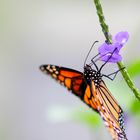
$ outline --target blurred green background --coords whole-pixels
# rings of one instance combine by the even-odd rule
[[[62,87],[50,78],[42,74],[39,70],[39,66],[42,64],[54,64],[76,69],[83,72],[83,63],[89,49],[92,44],[95,40],[99,41],[98,46],[104,42],[104,37],[101,30],[96,13],[95,7],[92,0],[9,0],[0,0],[0,65],[1,63],[0,72],[0,140],[69,140],[73,139],[88,140],[112,140],[99,116],[85,105],[77,98],[69,93],[66,89]],[[140,0],[101,0],[106,20],[109,25],[111,34],[115,34],[120,31],[128,31],[130,35],[129,41],[121,51],[126,68],[128,68],[136,86],[140,89],[140,37],[139,33],[140,29]],[[136,101],[134,96],[123,80],[120,73],[113,82],[105,79],[106,82],[109,88],[125,112],[126,128],[126,132],[129,140],[139,140],[140,136],[139,132],[140,128],[140,103]],[[105,72],[111,69],[114,71],[118,68],[115,65],[111,68],[107,66]],[[92,58],[97,52],[97,45],[91,53]]]

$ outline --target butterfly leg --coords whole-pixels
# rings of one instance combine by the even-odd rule
[[[99,57],[95,60],[94,59],[101,54],[99,52],[98,54],[94,56],[91,60],[92,63],[90,63],[90,66],[94,65],[97,71],[99,70],[97,65],[96,64],[97,61],[101,59],[100,58],[108,54],[109,53],[104,54],[103,56]],[[108,60],[100,67],[102,67],[106,64],[111,57],[112,57],[113,53],[112,53]],[[100,72],[101,70],[103,68],[100,68]]]
[[[95,61],[93,60],[98,56],[99,56],[100,53],[98,53],[98,54],[94,56],[91,60],[91,61]]]
[[[108,75],[104,75],[104,73],[102,76],[106,77],[111,80],[113,81],[118,73],[119,72],[124,69],[126,68],[124,67]],[[112,76],[113,75],[113,77],[109,77]]]

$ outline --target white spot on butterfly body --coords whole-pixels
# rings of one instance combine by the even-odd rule
[[[54,71],[56,72],[54,73],[58,75],[60,73],[58,71]]]

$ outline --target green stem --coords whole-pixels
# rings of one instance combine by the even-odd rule
[[[102,30],[103,32],[107,42],[110,44],[112,43],[112,37],[110,33],[109,34],[109,29],[107,24],[105,23],[105,19],[103,13],[101,5],[99,0],[94,0],[95,5],[97,10],[97,14],[99,18],[100,26],[101,24]]]
[[[133,82],[130,77],[128,72],[127,71],[126,67],[125,69],[121,70],[121,72],[123,76],[123,77],[125,80],[130,89],[132,90],[138,100],[140,100],[140,93],[138,89],[134,86]],[[116,63],[118,64],[119,69],[123,68],[124,66],[125,65],[121,62]]]
[[[96,6],[97,14],[98,15],[100,24],[105,37],[107,42],[110,44],[112,43],[112,38],[110,32],[109,34],[109,29],[107,23],[106,25],[105,20],[101,4],[100,5],[100,0],[94,0],[95,6]],[[122,62],[118,62],[117,64],[120,70],[121,69],[122,69],[121,72],[124,79],[129,87],[133,92],[138,100],[140,101],[140,93],[136,87],[134,86],[133,82],[130,77],[128,73],[126,67],[124,70],[123,68],[125,67],[123,63]]]

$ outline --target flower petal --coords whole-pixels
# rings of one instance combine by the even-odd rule
[[[98,48],[98,52],[102,55],[113,52],[114,50],[117,46],[117,44],[113,45],[115,44],[109,44],[105,43]],[[118,50],[119,52],[119,49]],[[117,51],[117,50],[116,49],[116,51]]]
[[[120,32],[116,34],[115,38],[116,39],[114,40],[122,45],[124,45],[127,41],[129,37],[129,36],[128,32],[124,31],[125,32]]]
[[[100,60],[107,62],[108,61],[109,62],[116,63],[122,60],[122,58],[120,54],[115,54],[117,53],[113,54],[111,58],[109,58],[111,54],[107,55],[101,57]]]
[[[107,44],[106,42],[103,44],[98,48],[98,52],[100,53],[100,60],[105,61],[106,61],[114,63],[121,61],[122,59],[121,55],[119,53],[120,50],[127,41],[129,37],[129,36],[128,32],[126,32],[122,31],[124,32],[120,32],[115,35],[115,37],[113,37],[113,44]],[[110,57],[111,55],[111,59]]]

